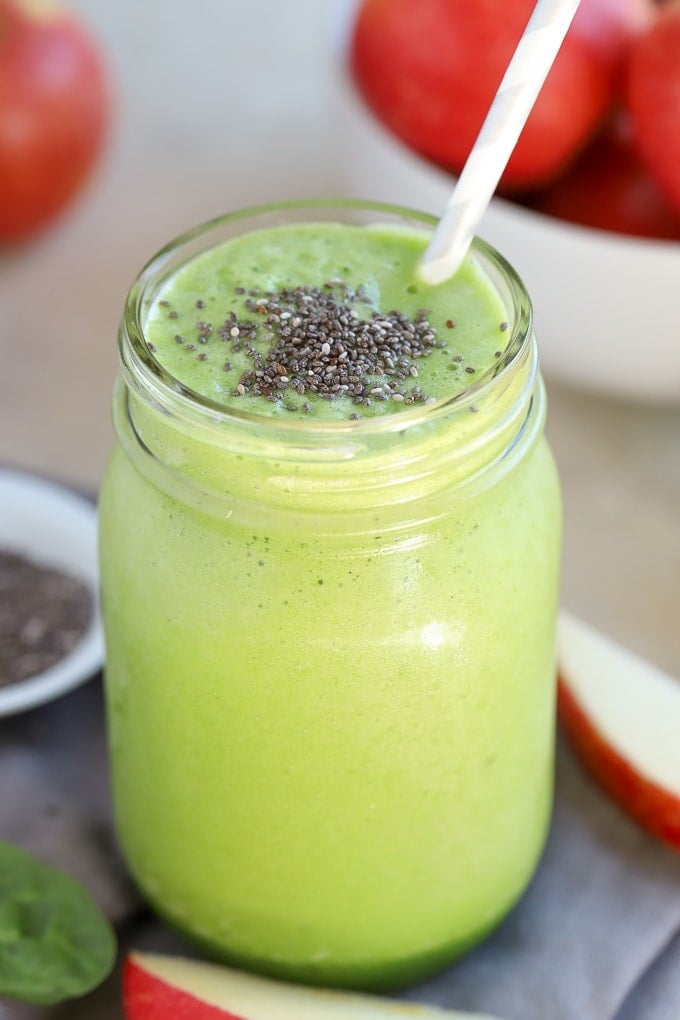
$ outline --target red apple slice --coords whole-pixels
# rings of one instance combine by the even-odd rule
[[[680,682],[639,658],[566,613],[561,613],[558,634],[558,712],[563,729],[576,752],[598,783],[646,830],[680,850]]]
[[[368,996],[301,987],[262,978],[224,967],[183,958],[133,952],[126,958],[123,974],[123,993],[126,1020],[321,1020],[461,1020],[494,1020],[488,1016],[444,1010]]]

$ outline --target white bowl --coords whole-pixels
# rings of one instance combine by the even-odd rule
[[[521,276],[532,299],[543,374],[586,389],[644,401],[680,401],[680,243],[626,237],[563,222],[494,197],[477,232],[504,255]],[[345,59],[347,11],[334,25],[338,66],[336,89],[337,136],[343,193],[351,197],[385,201],[440,215],[452,191],[455,178],[422,159],[387,131],[369,110],[348,78]]]
[[[66,693],[95,675],[101,668],[103,661],[103,638],[98,603],[98,581],[96,508],[91,502],[56,484],[19,471],[1,470],[0,475],[0,548],[20,554],[37,563],[64,571],[84,582],[92,594],[93,612],[88,629],[73,650],[45,671],[29,678],[0,688],[0,716],[10,715],[34,707]]]

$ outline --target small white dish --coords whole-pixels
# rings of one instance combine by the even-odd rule
[[[98,601],[97,514],[95,506],[86,499],[54,483],[20,471],[0,470],[0,548],[22,555],[37,563],[59,569],[83,581],[89,587],[93,601],[93,613],[88,629],[73,650],[45,671],[26,679],[0,688],[0,716],[8,716],[40,705],[64,694],[93,677],[103,667],[104,645]]]

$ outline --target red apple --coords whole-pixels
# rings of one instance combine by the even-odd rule
[[[657,20],[635,41],[631,49],[625,85],[625,101],[631,117],[635,143],[644,162],[680,215],[680,3],[676,1],[661,7]]]
[[[343,1020],[455,1020],[473,1019],[473,1014],[430,1008],[376,997],[300,987],[262,978],[224,967],[182,958],[134,952],[126,958],[123,973],[123,993],[126,1020],[319,1020],[323,1018]],[[479,1014],[474,1014],[474,1020],[494,1020]]]
[[[379,118],[403,141],[424,156],[446,168],[459,172],[477,135],[504,72],[535,4],[530,0],[363,0],[357,13],[350,49],[351,67],[358,89]],[[650,21],[653,9],[652,0],[583,0],[500,182],[506,190],[535,187],[557,176],[597,130],[616,99],[620,87],[623,61],[632,36]]]
[[[526,204],[537,211],[574,223],[597,229],[646,238],[680,240],[680,217],[642,164],[630,143],[611,131],[594,140],[580,155],[559,180],[529,196]]]
[[[562,727],[574,749],[596,781],[646,830],[680,850],[680,681],[662,672],[567,614],[562,614],[559,625],[558,658],[559,671],[558,712]]]
[[[109,116],[109,96],[99,48],[81,23],[71,14],[44,0],[0,0],[0,241],[26,237],[48,224],[77,194],[91,170],[102,147]]]

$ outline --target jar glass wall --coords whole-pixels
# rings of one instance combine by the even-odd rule
[[[107,650],[106,687],[116,818],[122,846],[134,877],[155,909],[212,955],[299,981],[384,988],[418,978],[459,954],[487,933],[517,900],[535,868],[548,825],[552,788],[555,624],[560,536],[559,497],[554,465],[542,434],[545,406],[528,299],[512,269],[492,249],[476,241],[474,255],[503,299],[509,325],[505,350],[492,369],[459,395],[377,418],[337,422],[286,421],[226,408],[187,390],[157,364],[145,338],[146,315],[162,283],[190,259],[238,233],[303,220],[433,227],[431,218],[394,208],[342,202],[291,204],[227,216],[174,242],[149,264],[131,290],[120,333],[121,371],[113,404],[118,441],[101,492],[101,566]]]

